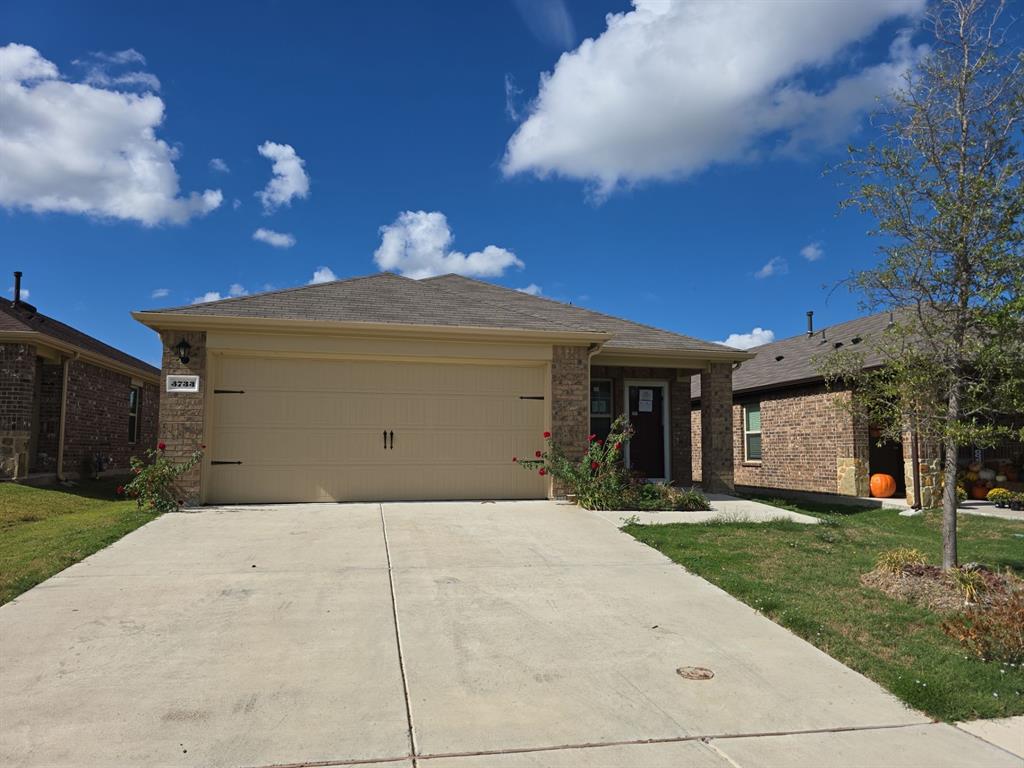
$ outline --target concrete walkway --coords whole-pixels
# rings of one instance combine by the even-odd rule
[[[708,511],[682,512],[619,512],[599,511],[591,513],[621,526],[628,518],[644,525],[675,523],[703,523],[712,521],[733,523],[748,522],[758,523],[781,520],[807,524],[817,524],[821,521],[816,517],[794,512],[754,500],[739,498],[723,494],[707,494],[712,509]]]
[[[322,505],[228,508],[164,516],[0,608],[0,764],[7,766],[335,766],[368,763],[391,766],[572,766],[748,768],[754,766],[1021,766],[1020,758],[952,726],[931,723],[877,686],[590,512],[546,502]],[[676,673],[681,667],[708,667],[715,677],[696,681]]]

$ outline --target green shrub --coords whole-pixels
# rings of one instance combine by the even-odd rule
[[[987,496],[987,500],[994,503],[1004,505],[1008,503],[1013,497],[1013,493],[1006,489],[997,487],[988,491]]]
[[[1016,664],[1024,662],[1024,591],[1015,590],[986,607],[976,607],[942,622],[942,629],[982,660]]]
[[[971,603],[976,603],[979,595],[987,589],[988,584],[981,572],[974,570],[969,570],[962,568],[953,568],[948,571],[949,576],[959,589],[963,595],[966,602]]]
[[[915,548],[907,547],[899,547],[881,553],[876,562],[876,569],[889,573],[896,574],[901,572],[906,565],[926,565],[925,555]]]
[[[156,450],[147,449],[147,460],[131,457],[131,469],[134,476],[128,483],[118,488],[118,492],[136,500],[139,509],[160,513],[177,511],[182,504],[181,493],[176,484],[178,478],[196,466],[203,456],[202,449],[197,449],[182,463],[172,462],[165,454],[165,445],[161,442]]]

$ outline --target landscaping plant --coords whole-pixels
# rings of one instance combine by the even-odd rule
[[[925,555],[915,548],[909,547],[899,547],[881,553],[878,558],[876,564],[877,569],[888,573],[895,574],[902,572],[905,566],[926,565]]]
[[[198,464],[202,457],[204,445],[194,451],[184,462],[176,463],[170,460],[165,453],[166,445],[161,441],[156,450],[148,449],[146,460],[135,457],[131,457],[131,469],[133,476],[129,482],[118,488],[118,492],[136,500],[139,509],[157,513],[173,512],[178,510],[182,504],[181,493],[176,484],[179,478]]]
[[[1024,591],[1014,590],[985,608],[975,607],[942,622],[942,629],[983,661],[1016,664],[1024,663]]]

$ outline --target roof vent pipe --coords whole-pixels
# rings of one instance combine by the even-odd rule
[[[14,277],[14,304],[16,305],[20,303],[21,293],[21,285],[22,271],[14,271],[13,275]]]
[[[807,337],[809,338],[814,335],[813,324],[813,319],[814,311],[807,311],[806,315],[807,317]]]

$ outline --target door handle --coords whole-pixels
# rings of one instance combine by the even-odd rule
[[[383,435],[384,446],[383,446],[386,451],[388,447],[387,442],[387,430],[384,430]]]
[[[390,449],[394,450],[394,433],[395,432],[391,431],[389,432],[390,438]]]

